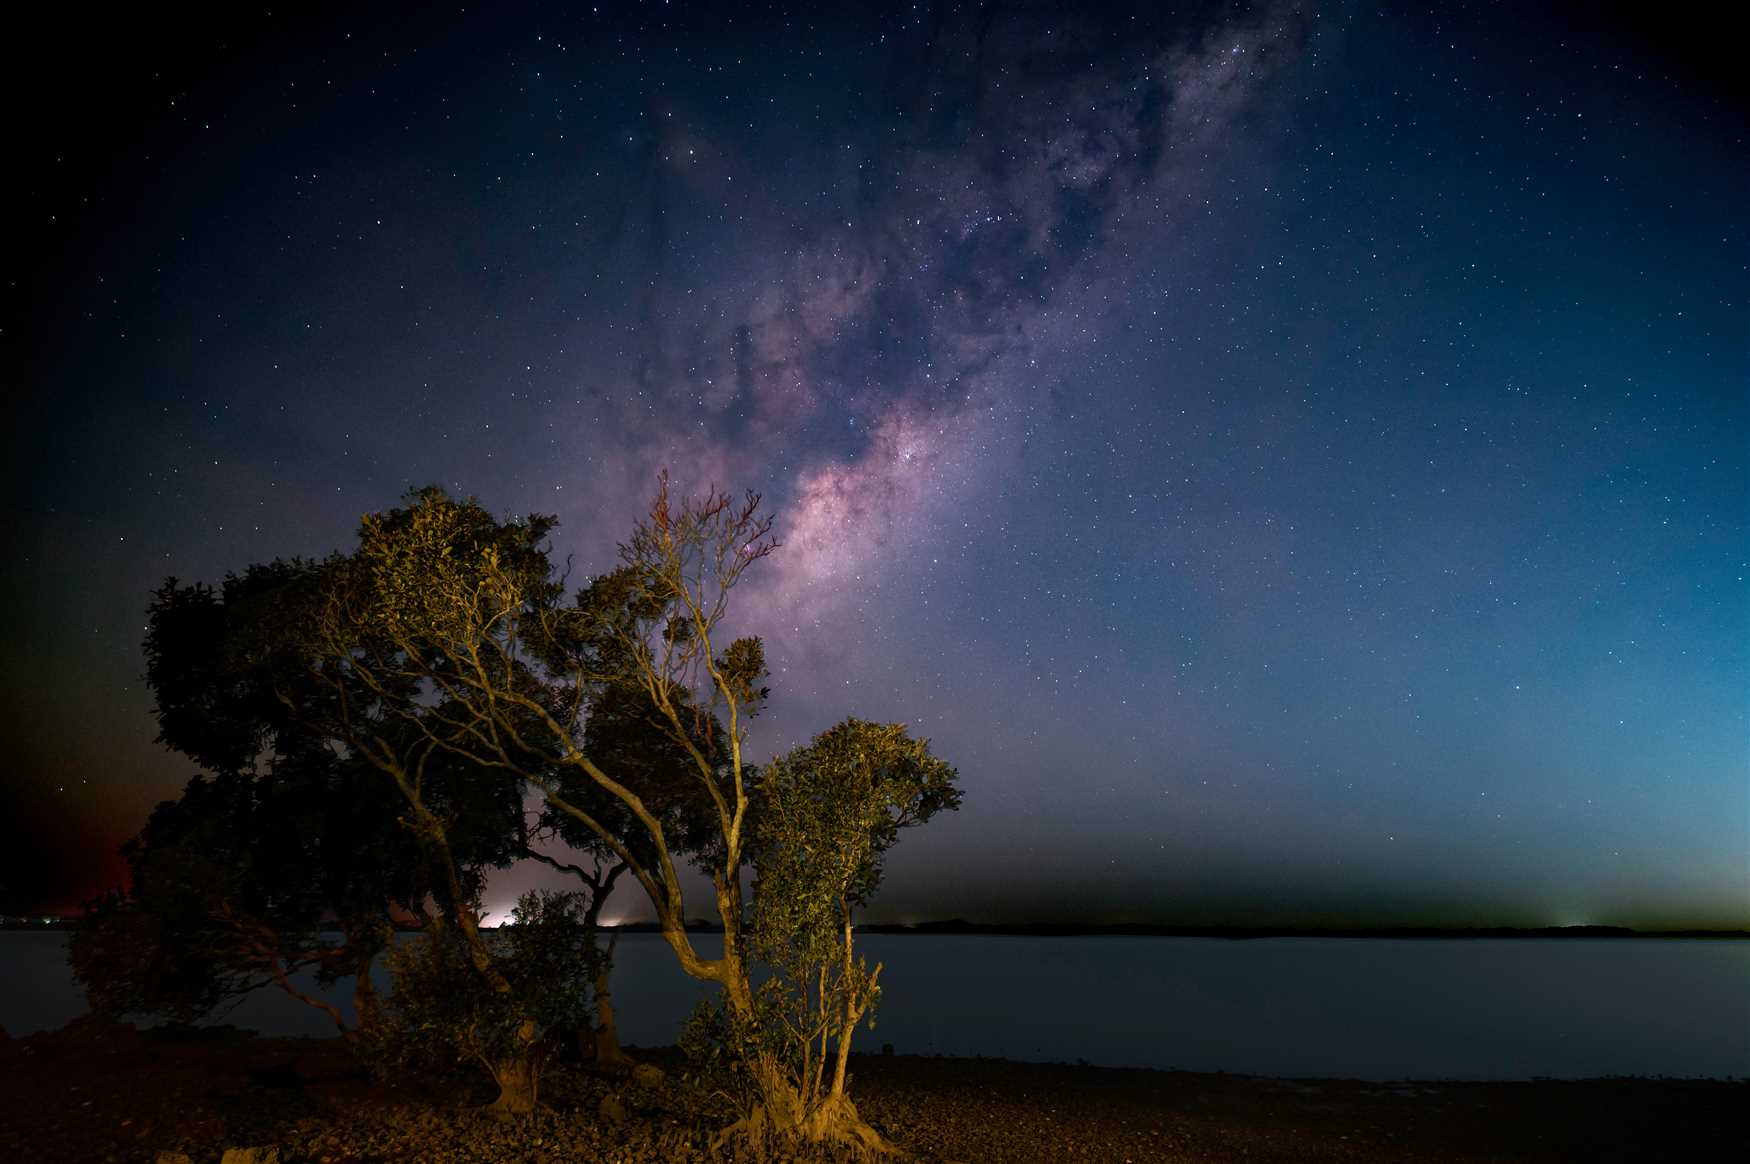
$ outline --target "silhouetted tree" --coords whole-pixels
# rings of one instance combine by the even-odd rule
[[[159,804],[140,835],[122,846],[130,871],[130,891],[111,893],[90,904],[68,947],[75,978],[84,984],[94,1013],[110,1017],[156,1014],[187,1022],[206,1015],[226,999],[272,982],[328,1014],[343,1031],[347,1029],[338,1008],[293,986],[290,976],[302,968],[350,958],[351,946],[326,944],[315,931],[315,916],[287,920],[297,907],[266,902],[254,868],[256,828],[262,810],[248,781],[233,777],[194,777],[180,799]],[[260,918],[271,912],[279,927],[270,927]]]
[[[155,695],[161,741],[206,767],[210,774],[193,778],[180,799],[159,805],[143,832],[123,848],[131,870],[130,890],[95,901],[70,946],[70,958],[96,1009],[111,1013],[161,1013],[187,1020],[208,1012],[227,997],[271,983],[328,1015],[344,1033],[347,1028],[341,1009],[294,984],[298,971],[313,968],[324,983],[353,975],[355,1013],[367,1024],[377,1010],[370,969],[397,922],[417,918],[428,895],[477,897],[487,867],[508,863],[520,850],[521,805],[516,790],[497,778],[479,779],[452,757],[435,774],[427,799],[462,826],[447,852],[455,875],[437,879],[428,842],[401,822],[406,806],[377,770],[332,730],[344,695],[316,678],[304,623],[326,565],[281,560],[227,578],[219,590],[167,580],[148,609],[147,679]]]

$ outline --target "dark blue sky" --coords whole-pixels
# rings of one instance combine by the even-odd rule
[[[257,560],[344,548],[359,517],[433,481],[504,512],[553,511],[580,573],[605,569],[664,465],[683,483],[762,490],[787,544],[747,586],[737,621],[767,638],[776,698],[754,741],[764,756],[850,715],[907,722],[961,770],[966,804],[898,849],[878,915],[1257,923],[1750,925],[1750,425],[1750,129],[1730,54],[1702,32],[1577,9],[1458,4],[1402,15],[1363,8],[1020,5],[783,12],[690,4],[234,17],[228,26],[43,27],[11,105],[37,112],[15,153],[27,203],[5,325],[14,385],[5,758],[17,783],[13,883],[45,903],[73,901],[116,875],[110,849],[192,770],[155,744],[139,646],[148,594],[165,575],[212,581]]]

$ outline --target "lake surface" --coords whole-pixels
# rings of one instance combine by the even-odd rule
[[[1405,940],[1290,938],[1237,941],[1198,938],[867,935],[858,939],[860,953],[885,965],[877,1030],[859,1032],[857,1049],[872,1051],[889,1042],[901,1053],[997,1057],[1279,1076],[1377,1079],[1506,1079],[1652,1075],[1724,1078],[1750,1076],[1750,941],[1672,939],[1523,939]],[[614,988],[623,1041],[635,1046],[672,1043],[680,1020],[711,989],[680,974],[666,945],[654,934],[627,934],[618,943]],[[14,1036],[59,1026],[86,1009],[64,962],[66,933],[0,932],[0,1025]],[[334,1030],[324,1017],[275,990],[262,990],[215,1019],[271,1034],[326,1036]],[[345,1008],[349,983],[327,993]],[[704,954],[719,940],[698,935]]]

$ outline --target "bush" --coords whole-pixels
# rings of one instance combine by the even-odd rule
[[[553,1050],[554,1038],[591,1023],[590,987],[600,958],[591,929],[585,924],[582,894],[538,892],[520,898],[509,925],[483,933],[495,967],[511,987],[509,993],[493,989],[459,934],[442,923],[408,941],[394,945],[386,959],[393,983],[383,1021],[372,1039],[372,1057],[379,1070],[445,1071],[471,1061],[483,1067],[506,1093],[512,1090],[507,1078],[522,1073],[532,1091]]]
[[[210,1013],[225,997],[254,985],[225,968],[206,943],[190,940],[186,933],[172,931],[163,918],[116,892],[89,903],[68,945],[68,960],[74,979],[84,987],[92,1014],[110,1021],[158,1015],[180,1023],[190,1023]]]

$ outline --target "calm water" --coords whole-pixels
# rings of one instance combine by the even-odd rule
[[[859,939],[859,950],[886,965],[878,1028],[859,1033],[859,1049],[890,1043],[899,1051],[1304,1077],[1500,1079],[1618,1075],[1750,1076],[1750,942],[1693,940],[1458,940],[1083,938],[869,935]],[[85,1009],[64,965],[64,933],[0,932],[0,1022],[13,1036],[58,1026]],[[620,938],[615,976],[622,1037],[633,1046],[672,1043],[678,1022],[708,988],[681,975],[661,939],[640,933]],[[219,1020],[281,1035],[333,1033],[321,1014],[266,989],[240,1002]],[[331,992],[343,1005],[348,985]]]

